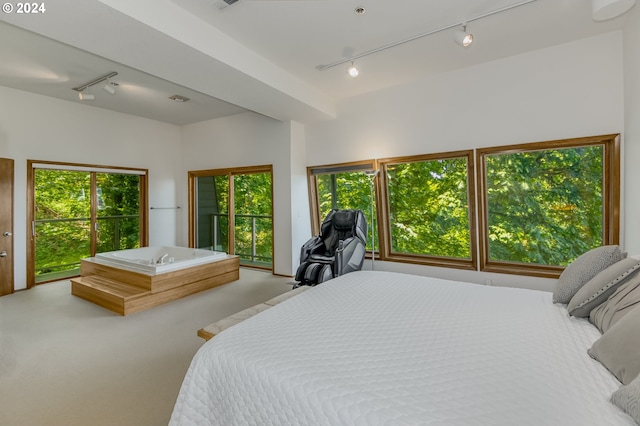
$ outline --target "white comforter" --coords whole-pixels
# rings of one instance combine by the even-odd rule
[[[602,365],[588,356],[587,349],[599,336],[597,329],[583,319],[569,317],[565,308],[551,303],[551,293],[509,288],[491,287],[394,273],[360,271],[336,278],[265,311],[229,329],[207,342],[196,354],[186,376],[171,418],[171,425],[560,425],[633,425],[633,420],[607,401],[620,384]]]

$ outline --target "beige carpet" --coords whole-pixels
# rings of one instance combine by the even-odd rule
[[[198,329],[233,313],[262,302],[291,289],[291,278],[275,277],[269,273],[242,268],[238,281],[148,310],[123,317],[71,295],[69,280],[48,284],[0,298],[0,426],[54,425],[67,426],[126,426],[167,425],[184,375],[194,354],[205,342],[196,335]]]

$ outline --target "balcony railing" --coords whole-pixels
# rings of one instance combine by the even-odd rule
[[[50,219],[43,219],[35,220],[33,224],[33,231],[36,238],[36,263],[35,268],[36,282],[40,282],[66,278],[78,275],[81,259],[91,255],[89,241],[91,217],[80,217],[78,218]],[[138,219],[139,215],[120,215],[118,216],[103,216],[97,217],[97,231],[100,232],[100,224],[108,221],[113,223],[108,232],[98,233],[98,251],[111,251],[135,247],[122,247],[121,243],[122,231],[121,221],[125,220]],[[48,247],[55,247],[58,256],[53,260],[47,258],[43,261],[38,254],[42,252],[46,240],[56,238],[56,242]],[[69,224],[71,229],[53,234],[49,232],[44,228],[58,224]],[[139,228],[136,237],[136,241],[139,241]]]
[[[234,218],[250,219],[251,223],[250,248],[250,252],[246,252],[242,250],[242,245],[238,243],[238,236],[236,233],[235,254],[240,256],[242,264],[249,264],[259,266],[272,266],[271,243],[269,246],[269,254],[259,253],[258,235],[260,231],[258,221],[268,221],[268,231],[270,236],[272,236],[272,224],[273,218],[269,215],[256,215],[236,214]],[[214,213],[209,215],[209,230],[210,228],[209,241],[212,243],[210,248],[214,249],[221,247],[224,251],[228,251],[227,238],[225,238],[227,227],[220,225],[220,219],[228,219],[228,214],[224,213]],[[263,230],[267,227],[263,226]]]

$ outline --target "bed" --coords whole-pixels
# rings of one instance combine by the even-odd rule
[[[602,333],[586,319],[569,316],[566,305],[552,303],[551,292],[487,286],[390,272],[361,271],[341,276],[300,294],[226,330],[201,347],[188,370],[171,417],[170,425],[564,425],[635,425],[634,420],[608,400],[621,383],[605,367],[586,353]]]

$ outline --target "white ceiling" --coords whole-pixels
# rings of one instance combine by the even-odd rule
[[[537,0],[469,23],[468,30],[475,35],[474,46],[465,50],[453,42],[454,27],[356,60],[362,74],[356,79],[348,78],[343,64],[320,72],[316,67],[515,5],[523,0],[242,0],[221,10],[208,0],[49,0],[44,13],[29,15],[3,13],[0,17],[0,85],[81,103],[72,89],[111,71],[119,72],[112,80],[120,84],[116,95],[110,95],[98,85],[89,90],[97,98],[84,104],[177,124],[191,123],[251,110],[279,120],[294,120],[304,123],[335,117],[335,105],[340,99],[406,83],[432,75],[619,29],[624,25],[625,16],[601,22],[592,21],[590,0]],[[175,93],[190,98],[190,102],[178,103],[166,99]],[[367,13],[356,15],[355,7],[364,7]]]

